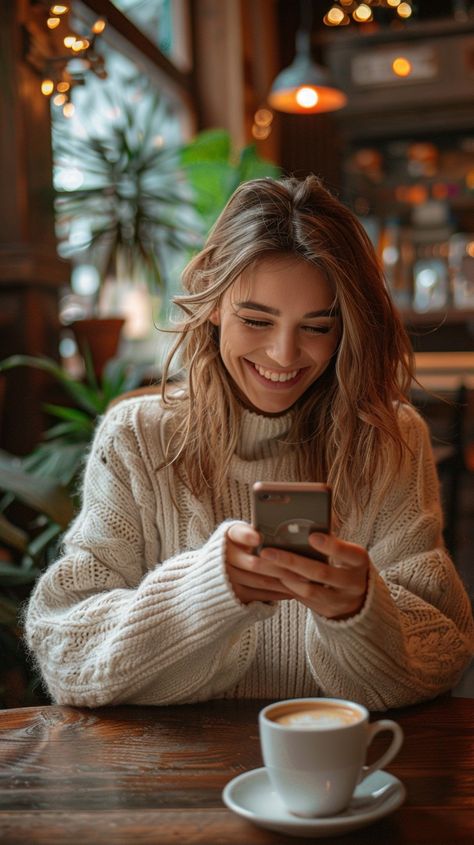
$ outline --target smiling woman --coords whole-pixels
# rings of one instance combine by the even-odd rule
[[[388,294],[373,248],[358,220],[313,177],[305,179],[256,179],[238,187],[211,231],[205,246],[183,273],[184,295],[174,298],[184,315],[165,369],[163,396],[138,396],[115,405],[100,423],[85,471],[82,510],[67,533],[62,557],[41,577],[27,611],[26,634],[52,696],[60,703],[95,706],[116,703],[169,704],[217,698],[287,698],[322,694],[356,700],[378,710],[430,698],[455,684],[469,659],[474,637],[470,603],[442,542],[438,485],[427,429],[406,398],[412,375],[410,346]],[[251,488],[256,481],[312,481],[329,483],[334,493],[333,535],[309,534],[316,558],[271,547],[256,553],[261,537],[251,523]],[[167,374],[178,351],[186,376],[179,392],[167,382]]]

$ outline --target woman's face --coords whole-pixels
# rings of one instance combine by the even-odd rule
[[[334,293],[322,273],[306,261],[290,254],[275,254],[263,258],[246,270],[224,294],[220,307],[213,313],[211,320],[219,329],[221,358],[241,398],[251,409],[268,414],[279,414],[288,410],[325,371],[336,349],[339,338],[339,320],[331,315]]]

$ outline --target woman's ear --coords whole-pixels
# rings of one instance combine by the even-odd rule
[[[220,310],[219,306],[216,306],[216,307],[211,313],[209,317],[209,321],[214,325],[216,326],[220,325]]]

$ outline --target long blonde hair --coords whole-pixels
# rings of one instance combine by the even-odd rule
[[[210,486],[217,495],[224,486],[238,439],[241,409],[220,356],[218,332],[209,319],[225,292],[248,266],[271,253],[293,254],[309,262],[323,272],[334,289],[341,323],[341,335],[334,361],[293,408],[292,425],[283,443],[297,449],[299,479],[326,481],[333,487],[334,511],[340,519],[363,508],[363,492],[378,482],[383,490],[389,487],[406,451],[397,420],[396,404],[406,401],[413,374],[413,358],[410,342],[386,289],[381,268],[371,242],[354,214],[324,188],[314,175],[301,180],[295,178],[259,179],[242,184],[234,193],[212,229],[204,248],[188,265],[183,274],[183,286],[187,293],[173,300],[186,315],[178,327],[179,334],[166,361],[163,374],[163,401],[173,409],[172,433],[167,446],[167,460],[173,463],[192,491],[200,497]],[[186,375],[184,390],[178,393],[165,387],[170,366],[178,352]]]

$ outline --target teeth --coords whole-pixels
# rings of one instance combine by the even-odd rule
[[[254,362],[254,366],[258,373],[265,378],[274,382],[285,382],[295,378],[299,371],[300,370],[295,370],[291,372],[287,373],[280,373],[268,370],[255,363]]]

